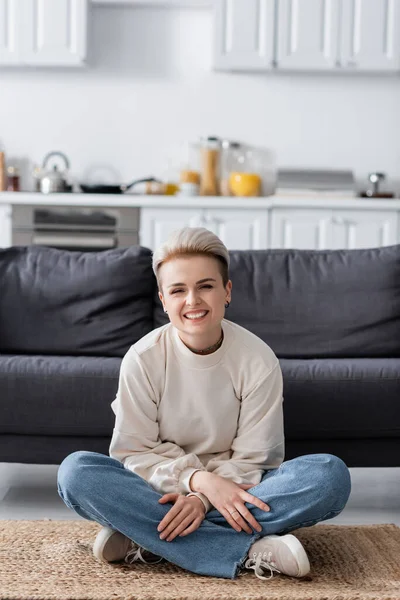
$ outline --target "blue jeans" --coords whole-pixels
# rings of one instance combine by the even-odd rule
[[[66,505],[82,517],[119,531],[142,547],[187,570],[197,574],[234,579],[244,564],[250,546],[260,537],[272,534],[285,534],[298,528],[310,526],[338,515],[343,509],[350,495],[351,483],[349,469],[341,459],[331,454],[313,454],[301,456],[282,463],[280,467],[265,472],[261,482],[247,491],[270,505],[270,511],[266,512],[249,503],[245,504],[263,528],[262,532],[251,534],[235,531],[217,509],[210,510],[199,528],[188,536],[175,538],[171,543],[160,539],[156,527],[171,508],[171,503],[159,504],[158,500],[162,495],[156,491],[142,478],[125,468],[121,462],[100,453],[85,451],[78,451],[66,456],[58,470],[58,493]]]

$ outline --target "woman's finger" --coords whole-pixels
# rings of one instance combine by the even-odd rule
[[[176,493],[167,493],[169,494],[164,494],[159,500],[158,502],[160,503],[173,502],[178,498],[176,497],[180,495]]]
[[[178,503],[176,503],[168,512],[164,517],[157,527],[157,531],[161,532],[165,530],[181,511],[182,509],[182,505]]]
[[[255,496],[252,495],[247,492],[244,492],[241,496],[241,498],[245,500],[246,502],[250,503],[267,512],[271,511],[270,510],[270,507],[265,503],[261,500]]]
[[[192,525],[179,534],[179,537],[183,537],[192,533],[199,528],[203,520],[202,518],[197,518],[192,524]]]
[[[192,523],[194,518],[193,515],[189,515],[189,516],[182,520],[178,526],[170,533],[166,539],[166,541],[171,541],[178,535],[183,531]]]
[[[261,525],[260,525],[252,514],[247,508],[244,504],[236,504],[236,507],[239,512],[246,521],[248,523],[257,531],[261,531],[262,529]]]
[[[238,532],[242,531],[242,528],[237,521],[233,518],[228,509],[222,508],[223,509],[218,509],[225,518],[226,520],[232,527],[234,529]],[[234,509],[230,509],[232,513]]]
[[[251,535],[252,531],[249,525],[243,517],[241,513],[236,506],[232,509],[234,510],[230,510],[230,514],[237,524],[239,524],[242,529]]]

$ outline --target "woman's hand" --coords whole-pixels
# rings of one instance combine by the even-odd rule
[[[182,537],[188,535],[197,529],[201,524],[205,517],[205,508],[203,502],[197,496],[186,496],[176,493],[169,493],[164,495],[159,499],[159,503],[172,502],[174,505],[161,521],[157,529],[161,533],[160,538],[171,542],[176,536]]]
[[[198,471],[193,474],[191,481],[195,484],[195,479],[197,475],[197,481],[202,483],[200,487],[192,488],[202,492],[216,509],[224,516],[227,521],[235,530],[239,532],[243,530],[250,534],[253,533],[249,525],[259,532],[263,529],[245,505],[245,502],[250,503],[265,511],[269,511],[270,507],[258,498],[245,491],[255,485],[253,484],[237,484],[228,479],[209,472]]]

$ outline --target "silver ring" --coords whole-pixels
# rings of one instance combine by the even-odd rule
[[[236,510],[231,513],[228,513],[232,515],[231,516],[235,513],[238,513],[240,511]]]

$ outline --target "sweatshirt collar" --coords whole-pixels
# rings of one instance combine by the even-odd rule
[[[182,341],[179,336],[179,330],[177,329],[171,324],[171,337],[174,349],[179,361],[192,368],[201,369],[213,366],[219,363],[233,341],[234,335],[233,331],[229,325],[229,323],[225,318],[221,322],[221,326],[224,334],[224,338],[221,347],[211,354],[205,355],[194,354]]]

